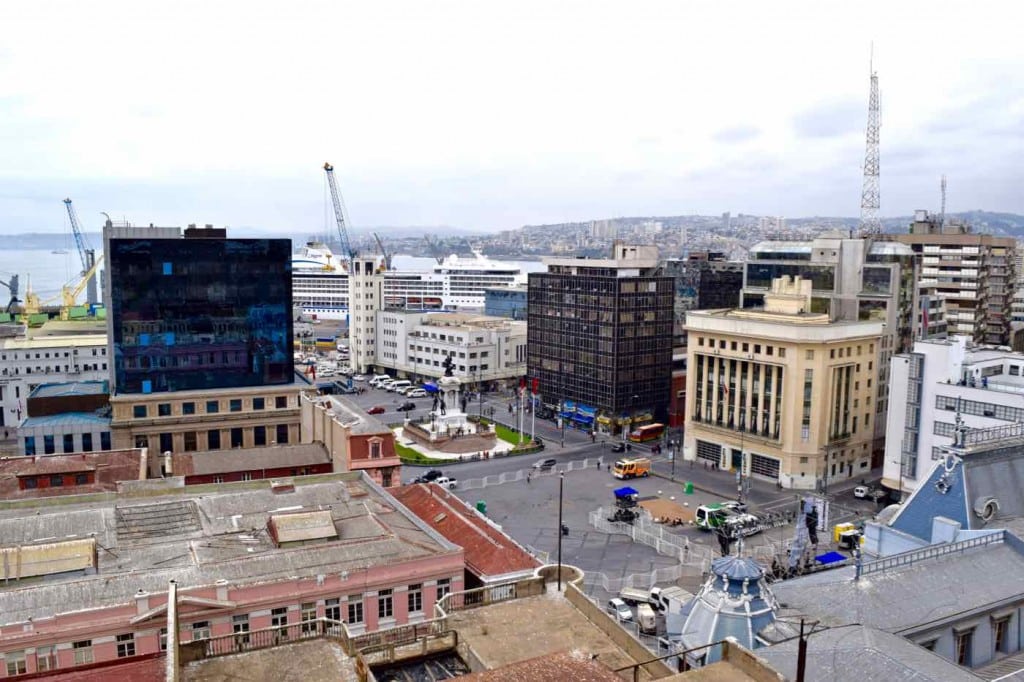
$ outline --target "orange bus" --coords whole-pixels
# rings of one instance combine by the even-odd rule
[[[631,442],[645,442],[660,439],[664,432],[665,426],[659,423],[655,423],[640,427],[630,433],[628,437]]]

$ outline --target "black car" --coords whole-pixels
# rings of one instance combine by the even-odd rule
[[[537,470],[544,471],[550,470],[556,466],[557,462],[554,458],[548,458],[550,459],[541,460],[534,463],[532,468]]]
[[[406,401],[396,408],[398,412],[399,411],[408,411],[416,409],[416,404],[411,401]]]
[[[441,470],[431,469],[422,475],[414,479],[412,483],[428,483],[444,476],[444,474]]]
[[[626,444],[622,442],[617,442],[611,446],[611,452],[616,453],[621,453],[626,451]]]

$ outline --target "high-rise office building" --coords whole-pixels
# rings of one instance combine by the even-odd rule
[[[160,452],[210,450],[231,447],[254,447],[298,440],[298,391],[293,368],[290,263],[291,241],[279,239],[227,239],[223,230],[188,228],[183,238],[176,238],[173,228],[137,228],[108,225],[104,232],[108,265],[108,343],[110,347],[112,427],[116,447],[149,447]]]
[[[909,246],[922,257],[920,285],[923,294],[927,288],[944,301],[947,335],[967,335],[976,343],[1008,345],[1012,310],[1012,301],[1017,285],[1017,241],[1011,237],[999,237],[972,233],[970,226],[937,218],[923,210],[917,210],[909,233],[896,236],[898,241]]]
[[[547,272],[529,274],[528,294],[528,376],[538,380],[540,393],[545,404],[562,408],[563,417],[579,427],[610,433],[652,420],[667,423],[672,360],[673,278],[658,274],[658,247],[614,244],[611,259],[546,258]]]

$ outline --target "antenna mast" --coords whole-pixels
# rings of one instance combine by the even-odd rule
[[[866,132],[866,148],[863,172],[863,183],[861,205],[861,232],[863,236],[874,237],[881,234],[881,225],[878,213],[880,206],[880,156],[879,152],[880,102],[877,73],[873,70],[873,45],[871,59],[869,63],[870,85],[868,116]]]
[[[941,204],[940,219],[939,223],[941,227],[945,225],[946,205],[946,198],[947,184],[946,177],[943,173],[941,177],[940,190],[941,188]]]

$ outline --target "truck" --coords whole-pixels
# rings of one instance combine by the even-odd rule
[[[759,516],[745,512],[745,506],[735,501],[720,502],[699,506],[695,513],[695,525],[703,530],[714,530],[724,527],[734,527],[743,535],[751,535],[762,530]]]
[[[657,630],[657,622],[655,612],[651,605],[646,603],[637,605],[636,619],[641,633],[650,634],[656,634]]]
[[[619,593],[618,597],[630,605],[651,604],[657,603],[651,591],[639,588],[623,587]]]
[[[673,586],[662,588],[655,586],[650,589],[650,601],[655,608],[662,612],[673,611],[678,611],[693,598],[693,594],[681,587]],[[673,603],[679,604],[676,608],[672,608]]]
[[[616,461],[613,468],[613,476],[619,479],[629,479],[637,477],[645,477],[649,476],[651,468],[651,462],[649,458],[627,458]]]

